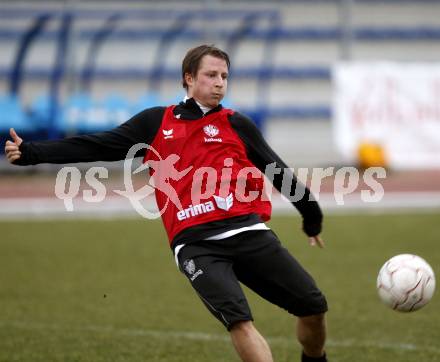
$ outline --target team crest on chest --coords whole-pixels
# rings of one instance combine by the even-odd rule
[[[209,137],[204,137],[204,141],[207,142],[222,142],[222,138],[215,138],[219,133],[219,129],[215,125],[209,124],[203,127],[203,129],[204,133]]]
[[[216,126],[209,124],[205,126],[204,125],[203,131],[204,129],[205,134],[210,137],[214,137],[218,135],[219,134],[219,130]]]

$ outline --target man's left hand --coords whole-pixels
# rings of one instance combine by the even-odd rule
[[[324,248],[325,244],[324,242],[319,235],[315,235],[317,236],[309,237],[309,244],[312,246],[316,246],[316,245],[321,248]]]

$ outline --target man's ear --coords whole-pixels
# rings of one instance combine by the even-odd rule
[[[194,79],[191,73],[185,73],[185,81],[188,87],[188,88],[192,86],[194,81]]]

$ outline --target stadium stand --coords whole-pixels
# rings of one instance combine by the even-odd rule
[[[0,59],[0,91],[2,95],[1,138],[5,138],[5,129],[10,126],[32,133],[44,130],[48,137],[56,137],[65,133],[88,132],[110,128],[128,118],[131,113],[152,105],[174,102],[182,96],[175,84],[180,84],[180,59],[188,47],[204,42],[218,44],[231,54],[233,64],[230,97],[236,107],[253,116],[270,140],[276,138],[279,151],[287,160],[300,159],[306,164],[326,162],[338,162],[338,156],[331,142],[332,65],[338,60],[361,60],[434,61],[440,59],[440,0],[336,1],[294,1],[254,2],[251,8],[248,2],[219,1],[215,2],[178,2],[129,2],[122,5],[115,2],[80,3],[66,7],[54,2],[30,2],[29,6],[1,3],[0,44],[3,50]],[[289,137],[285,137],[290,131],[303,136],[303,144],[292,145]],[[312,136],[321,140],[313,151],[306,147]]]

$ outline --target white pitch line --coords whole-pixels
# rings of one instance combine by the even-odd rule
[[[0,328],[14,328],[28,330],[50,330],[81,331],[89,331],[124,336],[142,336],[168,340],[171,338],[199,341],[230,342],[230,339],[228,335],[200,332],[174,331],[162,331],[138,328],[134,329],[118,328],[107,326],[84,325],[80,326],[68,326],[53,324],[13,321],[0,321]],[[440,348],[429,346],[418,346],[414,344],[376,341],[358,341],[354,339],[340,340],[329,339],[326,344],[328,347],[341,348],[368,348],[384,350],[409,351],[413,351],[417,352],[426,351],[440,355]],[[278,345],[289,346],[297,342],[292,334],[292,338],[270,336],[266,338],[270,345]]]
[[[18,198],[0,198],[0,220],[33,219],[46,219],[50,218],[63,219],[99,218],[110,219],[124,217],[140,217],[128,200],[120,196],[107,196],[102,202],[96,203],[87,202],[79,198],[73,198],[73,212],[66,211],[63,201],[54,197]],[[440,208],[440,192],[387,192],[381,202],[369,203],[362,201],[359,193],[345,196],[343,205],[338,205],[333,194],[324,193],[319,196],[319,203],[326,213],[339,214],[368,213],[384,213],[408,211],[420,211],[424,212],[431,211],[437,212]],[[288,201],[284,200],[278,195],[274,195],[272,201],[274,214],[281,215],[296,215],[296,211]],[[153,197],[149,197],[143,201],[144,207],[151,211],[156,211],[156,205]]]

